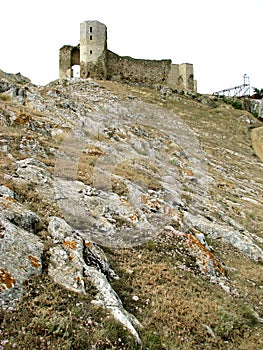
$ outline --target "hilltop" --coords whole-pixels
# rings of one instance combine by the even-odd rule
[[[263,311],[263,231],[263,185],[262,174],[263,164],[252,145],[251,132],[256,134],[262,123],[251,114],[215,97],[162,86],[146,86],[88,79],[67,79],[52,82],[44,87],[36,86],[20,74],[8,74],[0,71],[1,160],[0,213],[0,287],[1,313],[0,344],[6,349],[146,349],[262,349]]]

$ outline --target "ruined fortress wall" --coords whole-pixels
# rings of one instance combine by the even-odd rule
[[[70,78],[73,77],[73,73],[72,66],[81,64],[80,63],[80,50],[79,46],[75,47],[68,45],[66,45],[61,48],[60,49],[59,61],[60,79]]]
[[[175,88],[178,87],[179,75],[180,77],[179,70],[179,64],[172,64],[168,75],[167,81],[167,85],[168,85]]]
[[[59,71],[60,79],[70,78],[72,77],[72,73],[71,66],[72,68],[71,59],[73,47],[74,46],[66,45],[61,48],[60,47],[59,62]]]
[[[80,77],[84,79],[91,78],[104,80],[108,79],[114,81],[147,84],[165,84],[172,87],[196,91],[196,85],[193,74],[193,65],[188,63],[178,64],[172,64],[171,59],[159,60],[136,59],[129,57],[120,56],[112,52],[107,49],[107,28],[104,24],[97,21],[86,21],[81,23],[80,28],[80,44],[74,47],[69,45],[63,46],[60,50],[60,79],[69,78],[73,77],[73,73],[72,66],[76,65],[80,65]]]
[[[116,54],[108,50],[107,53],[107,79],[115,81],[126,82],[153,84],[164,83],[167,81],[171,65],[171,60],[152,60],[136,59],[129,57],[123,57]]]

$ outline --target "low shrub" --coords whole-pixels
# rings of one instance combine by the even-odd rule
[[[8,101],[12,100],[12,97],[11,96],[7,94],[1,93],[0,96],[0,100],[4,101]]]

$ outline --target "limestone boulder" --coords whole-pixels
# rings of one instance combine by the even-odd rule
[[[82,238],[80,234],[76,231],[62,219],[57,217],[51,217],[48,229],[54,243],[56,242],[55,246],[50,249],[50,260],[48,269],[48,273],[55,282],[74,292],[86,294],[90,292],[87,287],[87,278],[94,285],[97,290],[97,294],[94,302],[109,310],[115,319],[125,326],[131,332],[139,343],[140,339],[135,327],[139,327],[140,323],[136,318],[125,310],[120,299],[111,286],[110,281],[111,278],[118,278],[114,271],[110,269],[108,261],[102,249],[96,245]]]
[[[7,80],[1,79],[0,80],[0,93],[3,93],[9,90],[10,88],[10,84]]]
[[[48,182],[50,178],[50,174],[47,170],[47,166],[44,163],[37,160],[33,158],[26,158],[16,163],[17,167],[16,173],[20,178],[33,183],[40,185],[42,185]]]
[[[0,280],[0,299],[2,308],[14,308],[18,300],[20,300],[23,294],[23,284],[32,276],[41,274],[42,270],[42,257],[44,246],[39,237],[35,234],[36,224],[41,220],[36,214],[28,210],[14,200],[12,191],[4,186],[2,186],[0,192]]]
[[[199,215],[194,216],[189,213],[185,213],[185,217],[188,224],[204,233],[207,238],[214,240],[220,240],[223,242],[231,245],[237,249],[242,253],[246,255],[251,259],[257,262],[263,262],[263,250],[256,243],[253,235],[243,228],[238,229],[230,226],[222,225],[224,224],[213,223],[204,217]]]

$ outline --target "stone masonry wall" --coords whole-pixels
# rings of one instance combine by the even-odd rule
[[[80,47],[78,46],[74,47],[69,45],[64,45],[60,50],[60,60],[59,64],[60,72],[60,79],[70,78],[73,77],[73,73],[72,68],[73,65],[79,65],[80,63]]]
[[[167,81],[167,85],[171,86],[169,87],[177,88],[177,87],[181,88],[178,83],[180,74],[179,73],[179,64],[172,64],[168,75]]]
[[[61,48],[60,47],[59,64],[59,71],[60,79],[71,78],[71,69],[72,65],[71,62],[71,58],[73,47],[74,46],[66,45]]]
[[[142,83],[151,84],[162,83],[166,83],[169,73],[171,65],[171,60],[152,60],[136,59],[129,57],[122,57],[108,50],[107,53],[107,79],[115,81],[125,82]]]

